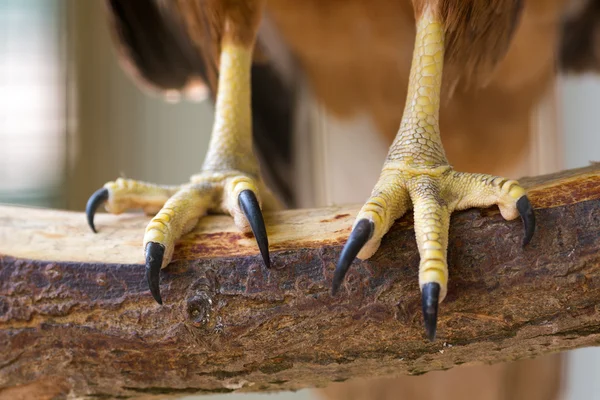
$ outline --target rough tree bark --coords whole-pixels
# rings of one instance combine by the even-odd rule
[[[600,344],[600,165],[520,181],[530,189],[538,223],[533,242],[523,250],[521,221],[504,222],[496,208],[455,213],[450,233],[449,260],[451,274],[448,297],[441,306],[437,342],[429,343],[423,336],[417,275],[418,257],[410,215],[395,224],[373,259],[354,264],[341,295],[331,298],[329,289],[335,262],[358,207],[344,207],[280,212],[267,216],[274,269],[263,268],[253,237],[238,233],[227,216],[207,217],[176,247],[175,262],[163,271],[161,285],[165,306],[155,305],[145,285],[141,240],[147,217],[129,214],[118,217],[102,214],[96,219],[100,234],[89,233],[83,214],[77,213],[0,206],[0,398],[42,392],[47,398],[71,396],[122,398],[241,391],[268,391],[318,387],[349,378],[423,373],[463,364],[488,363],[534,357],[541,354]]]

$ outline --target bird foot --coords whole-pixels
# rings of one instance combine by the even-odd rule
[[[147,281],[152,295],[158,303],[162,304],[159,283],[159,271],[168,265],[172,258],[175,242],[181,237],[192,230],[202,216],[209,212],[227,214],[232,216],[237,227],[244,232],[253,232],[266,267],[270,267],[267,235],[261,209],[263,196],[265,208],[276,208],[276,200],[261,181],[239,171],[205,172],[193,177],[190,183],[179,186],[163,186],[121,178],[106,184],[91,196],[86,207],[86,215],[91,229],[95,232],[94,216],[98,208],[103,204],[108,212],[119,214],[130,209],[142,209],[148,214],[156,214],[146,228],[143,244],[145,253]]]
[[[334,275],[332,289],[333,295],[338,291],[354,258],[366,259],[372,256],[378,248],[382,238],[387,232],[395,220],[399,218],[410,208],[414,209],[415,232],[420,255],[419,282],[422,294],[422,305],[427,337],[432,341],[436,337],[438,305],[446,297],[448,280],[447,255],[448,235],[450,216],[453,211],[476,207],[488,207],[495,204],[499,206],[502,216],[507,220],[512,220],[520,215],[523,221],[525,233],[523,245],[527,244],[532,238],[535,227],[535,220],[532,208],[523,188],[516,181],[490,175],[455,172],[450,166],[442,166],[435,168],[412,168],[405,165],[396,165],[392,162],[386,165],[369,199],[359,212],[351,234],[341,253]]]

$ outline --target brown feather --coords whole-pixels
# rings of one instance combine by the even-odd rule
[[[404,104],[414,38],[415,17],[425,5],[435,6],[445,22],[447,50],[444,77],[444,101],[441,112],[442,138],[449,158],[456,168],[469,171],[493,172],[516,161],[529,140],[529,121],[533,108],[551,83],[556,73],[556,63],[561,32],[565,32],[561,53],[564,67],[582,69],[576,65],[597,65],[595,40],[586,45],[580,38],[596,37],[594,6],[597,2],[589,0],[572,0],[586,3],[570,16],[570,20],[581,22],[562,25],[562,17],[568,0],[528,0],[523,2],[516,0],[269,0],[266,10],[308,77],[314,93],[325,107],[339,117],[348,117],[361,113],[370,115],[381,133],[391,141],[397,131]],[[206,71],[215,81],[220,41],[227,29],[237,26],[238,31],[230,32],[232,39],[247,44],[253,38],[260,16],[256,2],[204,0],[156,1],[165,9],[177,8],[192,43],[210,66]],[[566,31],[567,26],[578,28]],[[227,26],[227,18],[234,24]],[[451,90],[458,83],[458,91]]]
[[[182,21],[179,13],[170,6],[170,2],[166,2],[159,0],[107,0],[107,4],[110,32],[118,54],[118,58],[125,71],[141,86],[154,92],[174,91],[185,91],[189,85],[195,85],[204,81],[206,74],[206,65],[201,54],[197,51],[183,27]]]
[[[571,0],[571,6],[565,16],[562,28],[563,33],[560,44],[560,66],[563,71],[574,73],[596,72],[600,71],[600,3],[596,0]]]
[[[523,0],[442,0],[440,7],[440,13],[445,24],[446,42],[445,70],[450,72],[455,79],[461,79],[474,84],[484,84],[488,82],[493,71],[500,61],[505,57],[521,16],[523,8]]]
[[[555,63],[564,0],[528,0],[520,13],[516,2],[507,0],[485,1],[487,5],[506,4],[507,10],[492,8],[501,14],[496,24],[496,14],[481,11],[478,7],[482,2],[474,1],[439,2],[440,10],[446,13],[449,48],[444,69],[445,94],[440,116],[442,137],[448,158],[456,169],[474,172],[500,173],[521,159],[523,150],[529,142],[530,120],[533,108],[551,84],[555,74]],[[391,143],[398,129],[404,106],[415,32],[415,9],[411,0],[271,0],[266,9],[308,76],[314,93],[322,104],[338,118],[347,118],[363,113],[371,116],[379,131]],[[484,87],[466,84],[465,75],[476,76],[478,84],[487,83]],[[469,43],[473,31],[482,35]],[[473,21],[469,16],[477,11],[480,18]],[[466,9],[454,9],[462,4],[468,5]],[[457,81],[459,85],[456,91],[450,90]]]
[[[479,86],[486,84],[494,69],[506,54],[523,10],[523,0],[412,0],[415,11],[415,19],[419,18],[426,8],[438,15],[445,25],[445,81],[448,86],[455,87],[459,78],[469,86],[473,84]]]

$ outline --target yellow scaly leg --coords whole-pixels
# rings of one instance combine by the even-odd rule
[[[535,224],[533,212],[524,190],[516,181],[488,175],[455,172],[447,161],[439,133],[439,109],[444,51],[444,29],[440,20],[431,10],[426,10],[417,22],[417,30],[406,104],[400,129],[390,149],[379,179],[369,199],[359,212],[351,234],[342,252],[335,271],[332,290],[334,294],[338,291],[348,269],[355,257],[362,259],[370,258],[379,247],[381,240],[396,219],[412,207],[414,211],[415,231],[420,257],[419,274],[423,311],[427,336],[433,341],[436,334],[438,304],[446,297],[448,280],[447,251],[450,216],[453,211],[473,207],[486,207],[497,204],[504,218],[510,220],[521,214],[525,227],[524,245],[532,238]]]
[[[105,202],[108,212],[119,213],[131,208],[142,208],[148,213],[157,213],[147,226],[143,242],[146,259],[146,275],[151,292],[156,301],[162,304],[159,286],[159,271],[171,262],[175,242],[194,227],[200,218],[208,212],[227,213],[233,216],[236,227],[245,232],[253,231],[266,266],[270,267],[267,235],[262,215],[261,208],[274,209],[279,207],[278,202],[266,187],[260,177],[258,164],[252,149],[252,135],[250,77],[254,39],[250,44],[239,42],[235,24],[232,29],[226,30],[221,47],[219,82],[217,96],[215,122],[207,155],[201,173],[192,177],[190,183],[175,188],[122,179],[107,184],[90,197],[86,210],[90,227],[95,231],[93,220],[97,208]]]

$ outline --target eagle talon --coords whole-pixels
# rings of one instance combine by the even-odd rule
[[[256,196],[251,190],[243,190],[239,195],[238,200],[240,207],[247,219],[250,225],[257,242],[260,252],[266,267],[271,268],[268,245],[268,238],[263,216]]]
[[[154,242],[149,242],[146,247],[146,277],[149,288],[154,299],[161,305],[163,304],[160,293],[159,280],[165,249],[164,245]]]
[[[107,188],[101,188],[92,194],[89,199],[86,205],[86,212],[87,220],[88,224],[93,232],[97,233],[94,223],[94,217],[96,212],[98,208],[108,200],[109,196],[109,192]]]
[[[522,195],[518,200],[516,204],[519,213],[523,222],[524,231],[525,233],[523,241],[523,246],[525,246],[529,243],[533,236],[535,229],[535,215],[532,208],[531,204],[526,195]]]
[[[427,282],[422,289],[422,308],[426,333],[429,340],[434,342],[436,335],[438,310],[440,290],[440,284],[436,282]]]
[[[374,231],[374,223],[367,219],[362,219],[357,222],[348,239],[342,251],[335,270],[332,286],[332,296],[337,293],[350,266],[360,251],[366,243],[372,236]]]

